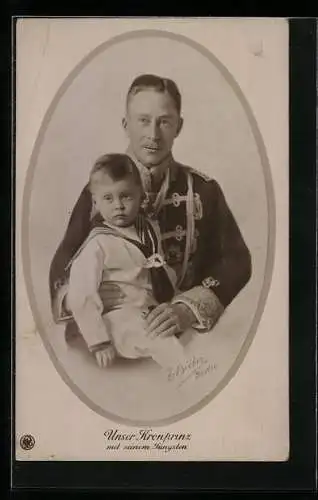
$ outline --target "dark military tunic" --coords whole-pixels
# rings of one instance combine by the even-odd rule
[[[172,160],[167,170],[166,177],[162,184],[167,186],[160,194],[161,198],[152,215],[152,207],[145,207],[149,214],[158,220],[165,260],[176,272],[178,279],[178,291],[172,302],[182,302],[192,310],[198,321],[195,326],[200,330],[209,330],[216,322],[223,312],[249,280],[251,275],[251,256],[232,213],[227,204],[223,192],[216,181],[184,165],[178,163]],[[63,309],[59,294],[65,280],[65,270],[70,260],[87,236],[94,222],[91,196],[87,185],[83,190],[73,210],[66,233],[53,259],[50,270],[50,287],[53,311],[56,321],[63,320]]]

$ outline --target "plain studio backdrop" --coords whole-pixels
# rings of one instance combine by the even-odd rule
[[[29,239],[23,243],[28,246],[30,261],[28,272],[42,329],[41,333],[50,343],[64,373],[68,375],[76,392],[92,407],[128,421],[151,422],[176,416],[196,404],[215,389],[232,367],[251,329],[264,282],[269,228],[264,168],[251,126],[242,103],[218,67],[197,50],[181,41],[165,37],[148,36],[123,40],[106,48],[89,61],[69,84],[53,111],[42,139],[34,166],[32,183],[26,187],[30,202],[27,208]],[[163,386],[153,362],[129,363],[104,371],[99,369],[80,352],[67,350],[63,340],[63,329],[53,324],[50,310],[48,280],[50,262],[65,231],[71,211],[82,189],[87,182],[90,169],[99,155],[112,152],[124,152],[128,144],[121,123],[125,108],[126,93],[133,79],[141,73],[153,73],[174,79],[182,95],[183,130],[175,143],[173,152],[176,160],[191,166],[217,180],[235,217],[252,255],[252,277],[249,283],[229,307],[216,327],[207,335],[199,337],[194,346],[195,353],[203,351],[218,368],[198,382],[196,389],[177,397],[169,387]]]

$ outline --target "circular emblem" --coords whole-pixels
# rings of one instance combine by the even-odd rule
[[[20,445],[22,449],[26,450],[30,450],[34,447],[35,443],[35,441],[34,437],[30,434],[24,434],[20,439]]]

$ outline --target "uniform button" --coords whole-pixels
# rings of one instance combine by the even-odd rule
[[[172,202],[175,207],[179,207],[180,205],[180,197],[179,193],[176,192],[172,194]]]

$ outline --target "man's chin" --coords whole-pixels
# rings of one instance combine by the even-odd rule
[[[165,160],[169,155],[169,153],[157,155],[148,153],[150,154],[145,154],[141,156],[139,160],[144,166],[149,167],[154,167],[158,166],[164,162]]]

